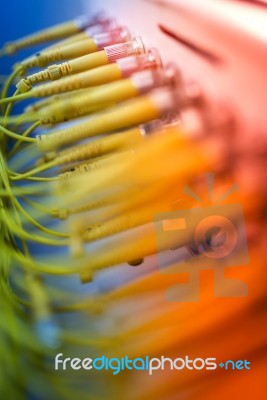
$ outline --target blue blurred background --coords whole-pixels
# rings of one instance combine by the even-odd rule
[[[1,27],[0,48],[5,42],[14,40],[38,30],[45,28],[51,25],[73,19],[77,16],[83,14],[83,0],[25,0],[21,1],[15,0],[1,0],[0,27]],[[19,52],[16,56],[0,58],[0,74],[9,74],[13,63],[33,53],[38,50],[38,46],[36,48]],[[90,0],[88,2],[90,5]]]

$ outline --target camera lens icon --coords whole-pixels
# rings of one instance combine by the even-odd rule
[[[238,234],[234,225],[229,219],[223,216],[219,215],[211,215],[213,216],[208,216],[200,221],[195,228],[194,237],[195,244],[201,254],[209,258],[216,259],[220,259],[228,256],[235,248],[237,244],[238,240]]]
[[[186,283],[174,284],[167,289],[167,301],[183,301],[188,302],[201,301],[200,271],[213,270],[214,282],[214,297],[244,297],[248,295],[248,285],[240,279],[225,277],[225,269],[228,268],[247,265],[249,261],[243,206],[239,204],[226,204],[207,207],[198,207],[162,213],[155,215],[155,231],[158,250],[157,257],[158,265],[162,273],[173,274],[188,273],[188,279]]]

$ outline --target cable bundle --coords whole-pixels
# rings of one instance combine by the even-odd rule
[[[0,382],[5,398],[71,399],[77,394],[82,399],[167,399],[177,392],[182,393],[186,384],[193,381],[192,400],[198,391],[203,394],[208,371],[200,379],[197,373],[182,372],[179,381],[172,373],[159,380],[155,377],[133,393],[128,389],[134,384],[134,373],[123,371],[120,381],[105,373],[81,371],[54,371],[54,358],[56,354],[123,357],[126,353],[132,357],[163,354],[172,356],[174,348],[181,353],[196,341],[195,353],[202,346],[197,341],[211,323],[215,334],[222,324],[230,324],[233,317],[248,308],[248,301],[236,303],[228,314],[224,305],[215,315],[213,308],[217,301],[210,302],[206,299],[193,307],[163,301],[163,294],[173,283],[172,269],[177,261],[202,259],[202,242],[195,249],[193,227],[176,236],[166,234],[158,242],[157,231],[176,210],[196,208],[196,199],[180,194],[189,186],[196,186],[199,194],[205,193],[205,174],[211,170],[219,174],[215,195],[220,196],[232,174],[229,156],[222,143],[234,132],[229,120],[218,123],[213,109],[200,92],[185,82],[175,64],[163,65],[156,49],[146,50],[140,37],[132,39],[110,18],[99,15],[83,24],[61,26],[5,46],[5,53],[11,53],[28,45],[66,37],[62,41],[19,63],[3,86],[1,104],[1,229],[2,273],[0,282],[2,289],[1,334],[0,338],[5,370]],[[44,99],[29,104],[20,115],[11,114],[15,102],[40,97]],[[28,69],[47,65],[47,69],[28,75]],[[257,342],[251,339],[246,352],[255,352]],[[166,254],[163,269],[157,267],[161,254]],[[235,213],[230,211],[225,215],[233,221],[239,222]],[[223,357],[223,353],[211,344],[216,357]],[[18,77],[17,89],[9,96],[13,84]],[[52,66],[48,64],[64,59],[68,61]],[[235,349],[230,349],[233,356],[239,355]],[[212,379],[220,379],[218,370]],[[210,197],[204,205],[212,206]],[[146,379],[143,370],[140,381]],[[50,79],[56,82],[39,83]],[[263,319],[260,314],[254,321]]]

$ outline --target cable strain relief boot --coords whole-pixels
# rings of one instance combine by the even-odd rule
[[[57,156],[57,153],[55,152],[50,152],[46,154],[42,157],[36,161],[36,166],[40,166],[45,164],[49,162],[54,160]]]
[[[45,69],[37,73],[30,75],[27,77],[27,81],[31,84],[37,84],[41,82],[52,80],[57,80],[61,78],[61,77],[68,76],[71,72],[71,68],[68,62],[64,62],[64,63],[57,65],[57,64],[49,66]]]
[[[23,66],[25,69],[26,70],[32,68],[42,66],[38,63],[37,58],[40,54],[41,53],[37,53],[25,59],[18,64],[19,66]]]
[[[19,91],[21,93],[25,93],[31,90],[32,89],[32,85],[30,83],[27,79],[21,79],[16,85],[16,87]]]

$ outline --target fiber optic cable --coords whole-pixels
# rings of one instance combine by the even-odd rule
[[[83,56],[92,53],[99,51],[110,45],[127,41],[131,39],[129,31],[125,27],[121,27],[113,30],[95,35],[92,37],[85,37],[85,38],[63,46],[59,46],[54,49],[48,50],[44,50],[36,55],[20,63],[25,67],[23,68],[43,67],[55,61],[67,60]]]
[[[99,85],[128,77],[133,73],[148,68],[158,68],[161,64],[161,59],[156,49],[150,49],[146,54],[142,54],[138,56],[131,56],[120,59],[113,63],[106,65],[68,77],[63,80],[55,81],[50,83],[42,84],[33,88],[31,88],[25,79],[21,80],[20,89],[22,93],[15,97],[1,99],[0,104],[4,104],[13,101],[22,100],[33,97],[45,97],[60,93],[66,92]]]
[[[102,112],[98,114],[94,117],[87,121],[62,130],[53,132],[46,135],[38,135],[36,140],[39,150],[45,152],[50,151],[62,146],[104,133],[144,123],[151,120],[158,119],[161,115],[179,108],[179,91],[169,88],[163,88],[154,91],[150,94],[142,96],[138,98],[114,107],[114,110]]]
[[[7,97],[9,90],[13,82],[16,77],[21,75],[22,71],[22,68],[18,68],[17,70],[13,71],[6,81],[1,92],[1,101]],[[2,104],[1,102],[0,104]]]
[[[38,320],[37,324],[43,324],[44,318],[46,319],[46,324],[48,324],[49,328],[54,327],[54,325],[51,320],[49,309],[48,302],[44,294],[43,288],[38,282],[39,277],[34,276],[27,271],[25,271],[28,280],[31,285],[31,299],[33,303],[33,308],[35,315],[36,320]],[[18,211],[21,212],[23,208],[18,208],[18,204],[19,204],[13,195],[10,187],[8,183],[7,176],[4,172],[4,161],[1,155],[1,165],[2,175],[1,173],[3,183],[10,196],[10,199],[14,208],[15,214],[19,227],[22,228],[22,224],[19,215]],[[29,251],[25,240],[22,240],[22,245],[25,255],[29,258]],[[55,335],[50,335],[50,339],[54,344]],[[42,332],[40,332],[40,336],[43,341],[43,339],[48,340],[44,337]],[[23,213],[23,215],[27,217],[27,214]]]
[[[136,37],[129,41],[105,47],[103,50],[76,58],[73,59],[60,64],[51,65],[46,69],[28,76],[17,84],[17,88],[22,92],[29,90],[32,85],[49,80],[55,80],[89,70],[112,63],[119,59],[132,55],[136,55],[143,54],[145,51],[143,43],[140,37]]]
[[[21,137],[28,137],[39,125],[40,127],[41,122],[39,121],[38,121],[34,123],[22,133]],[[8,158],[12,157],[18,150],[23,141],[23,140],[20,139],[16,141],[16,142],[9,153],[8,154]]]
[[[113,17],[105,16],[102,20],[79,32],[58,41],[44,48],[43,51],[48,51],[56,49],[56,48],[71,44],[72,43],[77,42],[84,39],[89,39],[98,34],[105,33],[115,29],[119,28],[117,21]],[[22,61],[22,63],[27,63],[27,59],[31,60],[34,55]]]
[[[48,36],[40,34],[5,48],[10,53],[56,35],[64,39],[16,64],[12,75],[7,79],[0,103],[4,114],[0,118],[1,149],[0,170],[0,244],[2,255],[0,286],[3,296],[0,324],[1,352],[5,367],[0,389],[5,398],[23,399],[26,392],[30,397],[71,399],[76,396],[88,400],[88,388],[90,383],[89,400],[132,398],[136,400],[169,398],[185,394],[184,388],[190,385],[189,398],[207,397],[208,375],[205,371],[180,371],[182,377],[178,382],[173,373],[163,374],[159,381],[156,374],[146,379],[147,371],[139,371],[138,380],[145,383],[131,392],[132,382],[137,382],[135,372],[121,371],[120,379],[114,379],[111,370],[102,375],[74,374],[67,370],[49,373],[57,351],[66,354],[105,354],[109,357],[145,357],[148,353],[157,358],[159,353],[175,359],[177,351],[211,352],[223,360],[224,353],[216,350],[222,326],[227,326],[232,333],[231,342],[237,343],[248,326],[244,316],[249,311],[252,332],[267,319],[261,311],[255,318],[255,309],[261,309],[265,299],[264,263],[266,247],[259,252],[259,241],[263,242],[264,225],[259,201],[248,195],[245,202],[237,196],[230,199],[244,204],[247,221],[254,220],[255,210],[260,214],[262,231],[257,230],[257,247],[249,257],[254,260],[256,251],[259,256],[254,268],[243,269],[243,277],[255,287],[249,297],[233,300],[209,298],[211,282],[207,281],[202,285],[201,301],[188,304],[165,301],[166,291],[175,284],[187,289],[188,278],[184,272],[180,274],[178,260],[188,261],[186,272],[192,272],[201,255],[192,255],[188,250],[194,238],[191,224],[183,234],[172,237],[165,235],[159,244],[155,234],[169,212],[193,208],[198,212],[196,200],[182,195],[183,186],[192,186],[199,197],[207,197],[204,174],[209,171],[217,172],[218,192],[213,191],[213,198],[204,198],[202,206],[209,207],[219,198],[241,164],[233,141],[230,154],[225,142],[236,133],[231,126],[223,127],[209,102],[195,87],[184,82],[179,72],[173,82],[166,76],[163,85],[152,81],[154,77],[166,74],[156,50],[120,59],[105,65],[51,82],[34,86],[37,80],[62,74],[52,66],[48,71],[32,74],[31,82],[24,78],[27,68],[49,65],[53,61],[70,60],[77,71],[87,66],[89,52],[107,48],[110,44],[97,44],[97,36],[100,32],[103,40],[112,40],[112,31],[122,29],[115,21],[103,14],[97,19],[88,18],[79,25],[48,31]],[[259,348],[263,348],[266,340],[263,331],[248,343],[249,357],[254,355],[255,365],[259,366]],[[29,105],[22,114],[14,115],[12,108],[16,101],[46,97]],[[224,398],[229,397],[229,391],[220,384],[225,371],[214,371],[212,384],[216,382]],[[235,347],[228,351],[232,359],[248,356]],[[14,95],[9,97],[9,89],[18,76],[22,78]],[[169,256],[164,259],[164,271],[156,268],[165,251]],[[87,55],[84,64],[76,65],[74,57]],[[241,391],[233,374],[230,386]],[[234,212],[226,215],[235,224],[237,217]],[[106,397],[99,391],[101,387],[110,389]],[[230,343],[226,334],[222,348]],[[66,120],[76,119],[71,126]],[[41,130],[39,126],[48,122],[47,126]],[[103,326],[110,332],[104,336]],[[78,278],[87,285],[78,285]],[[188,294],[194,294],[190,286]]]
[[[66,37],[74,34],[91,26],[96,24],[103,23],[107,20],[107,15],[100,13],[91,18],[86,16],[82,16],[75,19],[75,20],[59,24],[30,35],[17,40],[13,42],[6,43],[1,50],[1,55],[9,55],[13,54],[18,51],[27,47],[31,47],[38,44]]]
[[[68,163],[78,161],[82,161],[104,155],[116,150],[134,145],[143,140],[145,136],[144,132],[146,128],[142,126],[135,128],[119,133],[115,133],[109,136],[103,138],[97,139],[91,142],[74,146],[61,151],[48,153],[45,157],[51,161],[56,159],[58,164]],[[66,178],[71,177],[72,173],[68,172],[59,176],[63,181]],[[83,171],[86,172],[86,168],[80,170],[78,166],[77,171],[76,171],[75,167],[73,173],[77,172],[78,173]],[[46,161],[41,159],[39,162],[40,164]]]
[[[36,112],[36,118],[41,120],[43,124],[53,124],[66,121],[66,120],[82,116],[92,112],[93,106],[97,111],[97,107],[104,108],[108,104],[117,103],[147,92],[154,88],[166,85],[174,85],[176,81],[177,71],[172,65],[167,65],[164,70],[149,70],[135,73],[129,78],[99,86],[95,88],[88,89],[73,95],[70,99],[64,98],[50,105],[42,107],[41,110]]]

